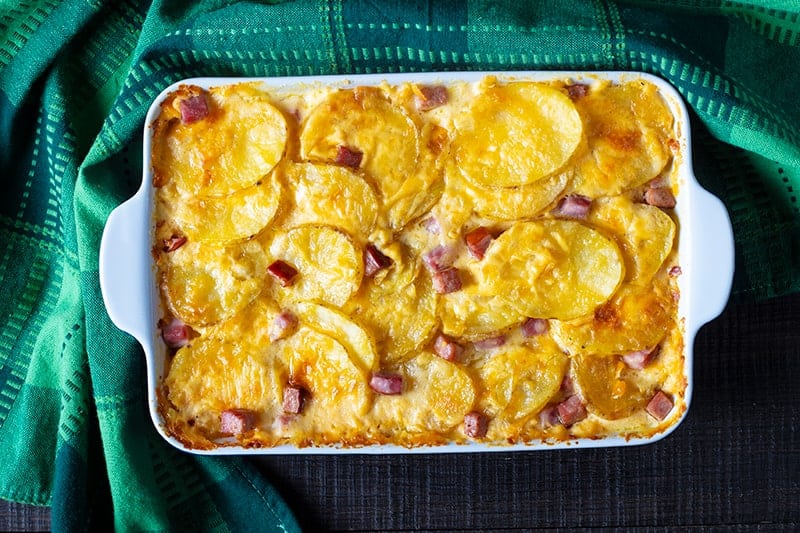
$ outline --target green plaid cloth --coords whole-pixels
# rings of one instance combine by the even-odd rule
[[[0,498],[52,506],[54,530],[102,526],[95,517],[112,515],[117,529],[298,530],[288,507],[250,464],[238,458],[200,458],[176,451],[158,437],[145,410],[144,357],[139,346],[109,322],[98,285],[98,248],[108,212],[135,192],[142,175],[141,136],[146,108],[164,86],[188,76],[271,76],[463,70],[578,69],[642,70],[662,76],[676,86],[691,107],[698,180],[725,201],[733,221],[737,250],[734,299],[766,298],[800,289],[800,219],[796,191],[800,185],[800,6],[797,0],[763,2],[708,0],[616,2],[605,0],[388,2],[328,0],[287,2],[273,5],[208,1],[193,4],[179,1],[27,0],[0,3],[0,168],[3,186],[0,206]]]

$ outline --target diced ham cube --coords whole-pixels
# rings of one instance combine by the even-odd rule
[[[491,337],[480,340],[473,343],[475,349],[483,350],[487,350],[499,347],[505,344],[506,340],[505,335],[499,335],[497,336]]]
[[[455,292],[461,290],[462,284],[458,269],[453,267],[449,267],[434,274],[432,279],[434,290],[440,294],[445,294]]]
[[[281,260],[277,260],[268,266],[268,271],[282,286],[287,287],[292,285],[298,272],[296,269],[287,263]]]
[[[252,410],[238,408],[225,410],[220,414],[220,432],[230,435],[240,435],[251,430],[254,426],[255,418],[255,414]]]
[[[663,421],[672,410],[674,406],[673,400],[666,394],[662,391],[658,390],[646,407],[646,412],[659,421]]]
[[[448,103],[449,98],[447,88],[441,85],[436,85],[434,86],[420,86],[418,89],[422,96],[421,98],[417,96],[417,106],[420,111],[427,111]]]
[[[529,318],[521,325],[521,332],[524,337],[528,338],[544,334],[549,330],[549,323],[546,319],[536,318]]]
[[[670,188],[666,187],[650,187],[645,193],[644,198],[646,203],[653,206],[665,209],[673,209],[676,205],[676,200]]]
[[[455,258],[456,252],[454,247],[446,245],[439,245],[422,255],[422,258],[427,268],[432,272],[439,272],[451,266]]]
[[[488,429],[489,418],[481,412],[474,411],[465,415],[464,420],[464,432],[468,437],[478,439],[485,437]]]
[[[452,339],[444,334],[438,334],[434,342],[434,351],[439,357],[452,362],[457,360],[463,352],[464,348]]]
[[[351,149],[345,146],[341,145],[337,149],[337,153],[335,159],[336,164],[352,168],[359,168],[361,164],[363,156],[363,152]]]
[[[174,317],[169,323],[161,327],[162,338],[168,347],[174,349],[180,348],[187,345],[189,343],[191,331],[189,327],[184,322]]]
[[[305,392],[303,388],[292,385],[287,385],[284,390],[282,407],[285,414],[298,414],[302,412],[305,396]]]
[[[669,269],[668,274],[672,277],[677,277],[681,275],[682,274],[682,270],[680,266],[676,265],[674,266],[673,266]]]
[[[539,416],[539,423],[542,428],[547,428],[558,425],[561,423],[558,413],[558,410],[556,406],[548,406],[540,411]]]
[[[655,347],[625,354],[622,357],[623,362],[629,367],[636,370],[641,370],[651,363],[660,351],[660,346]]]
[[[591,205],[591,199],[581,195],[568,195],[561,199],[553,212],[558,216],[566,218],[583,220],[587,218]]]
[[[479,260],[483,259],[486,251],[493,239],[493,236],[488,228],[481,226],[471,231],[465,235],[465,241],[469,252],[475,259]]]
[[[169,253],[174,251],[178,249],[182,246],[187,242],[187,237],[179,235],[174,235],[169,238],[163,240],[163,251]]]
[[[401,375],[385,372],[377,372],[372,374],[369,385],[376,393],[387,395],[396,395],[401,393],[403,380]]]
[[[298,317],[291,312],[292,311],[282,310],[275,318],[271,324],[269,330],[269,337],[272,342],[288,337],[295,331],[298,325]]]
[[[364,256],[364,275],[368,277],[374,276],[379,270],[390,267],[393,263],[392,259],[384,254],[373,244],[369,244],[365,247]]]
[[[209,109],[207,100],[205,94],[198,94],[180,101],[179,105],[181,117],[181,122],[184,124],[190,124],[203,119],[209,114]]]
[[[563,394],[567,396],[571,396],[574,392],[574,383],[572,378],[570,374],[566,374],[562,380],[562,382],[560,386],[560,390]]]
[[[568,93],[569,98],[574,101],[584,97],[588,94],[589,90],[589,86],[585,84],[570,84],[565,87]]]
[[[581,399],[578,395],[573,395],[568,398],[557,405],[558,416],[561,422],[564,426],[570,426],[586,418],[587,414],[585,407]]]

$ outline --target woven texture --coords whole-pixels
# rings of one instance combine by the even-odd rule
[[[173,450],[156,435],[145,409],[144,358],[138,344],[111,324],[103,305],[98,282],[98,249],[104,223],[111,210],[134,192],[141,178],[141,133],[148,104],[166,85],[189,76],[268,76],[495,69],[643,70],[665,77],[679,90],[692,110],[695,170],[701,183],[724,200],[732,217],[737,249],[734,298],[754,300],[797,291],[800,286],[800,215],[795,192],[800,185],[800,108],[797,104],[800,57],[800,9],[795,1],[737,2],[705,0],[618,2],[605,1],[445,2],[294,1],[276,4],[158,1],[151,4],[128,1],[30,0],[0,5],[0,171],[5,187],[0,199],[0,376],[0,498],[53,506],[54,529],[80,529],[98,519],[93,508],[111,507],[116,528],[159,530],[197,526],[203,529],[297,529],[285,503],[249,463],[238,459],[193,457]]]

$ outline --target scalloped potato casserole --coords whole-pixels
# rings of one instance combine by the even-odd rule
[[[158,326],[169,354],[158,397],[168,432],[191,449],[233,445],[248,447],[396,444],[403,447],[474,442],[493,444],[564,441],[578,438],[647,437],[671,427],[686,410],[683,325],[678,315],[675,166],[681,155],[674,118],[656,87],[645,81],[626,82],[554,80],[548,83],[487,77],[478,82],[340,87],[313,85],[278,90],[247,82],[208,89],[185,84],[166,98],[153,128],[152,162],[156,209],[154,250],[164,314]]]

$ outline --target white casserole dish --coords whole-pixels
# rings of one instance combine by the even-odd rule
[[[508,451],[586,447],[604,447],[643,444],[657,441],[672,432],[687,415],[693,388],[693,342],[699,328],[722,312],[729,296],[734,269],[734,248],[732,230],[726,209],[721,201],[699,186],[692,172],[689,120],[686,108],[676,90],[662,79],[645,73],[613,72],[460,72],[278,78],[195,78],[177,82],[164,90],[151,105],[145,122],[142,185],[133,197],[115,209],[108,218],[101,244],[99,269],[101,289],[110,318],[122,330],[134,336],[142,344],[147,362],[148,407],[155,426],[165,439],[177,448],[195,453],[214,455],[247,454],[406,453]],[[389,445],[379,445],[355,448],[282,446],[256,449],[231,446],[210,450],[191,450],[166,433],[164,421],[159,411],[157,390],[164,376],[166,349],[160,338],[158,323],[163,313],[158,292],[156,269],[151,253],[154,243],[154,196],[151,161],[152,124],[158,115],[162,100],[182,83],[206,87],[256,81],[274,89],[313,84],[323,84],[341,87],[360,85],[396,84],[411,81],[424,84],[454,81],[477,81],[488,74],[504,79],[543,81],[557,79],[569,79],[575,82],[605,80],[620,82],[643,79],[657,86],[675,117],[675,138],[679,140],[681,155],[675,176],[679,191],[676,212],[679,221],[678,254],[683,273],[679,278],[680,300],[678,312],[684,325],[686,390],[685,395],[686,408],[680,419],[663,432],[647,438],[626,438],[580,439],[564,442],[497,445],[479,443],[411,448]]]

